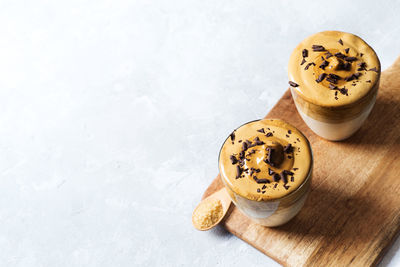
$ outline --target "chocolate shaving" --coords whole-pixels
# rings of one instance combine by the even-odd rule
[[[232,132],[230,135],[231,141],[234,141],[235,139],[235,132]]]
[[[233,155],[232,156],[231,154],[230,159],[232,163],[232,165],[237,164],[235,163],[239,163],[238,162],[237,158]]]
[[[275,183],[274,188],[276,188],[278,184],[276,184]]]
[[[294,182],[294,177],[292,175],[291,180],[291,182]]]
[[[344,86],[343,88],[342,88],[339,90],[341,94],[342,93],[343,95],[347,95],[348,91]]]
[[[270,137],[273,136],[272,132],[268,132],[266,135],[266,137]]]
[[[331,79],[339,80],[342,78],[338,75],[332,73],[328,75],[330,76],[329,77],[333,78]]]
[[[331,83],[330,82],[329,87],[332,91],[333,90],[337,89],[337,86]]]
[[[262,129],[259,129],[256,131],[264,134],[265,133],[264,128],[260,128]]]
[[[363,74],[359,72],[357,73],[355,73],[347,77],[346,76],[344,80],[347,81],[351,81],[355,79],[357,79]]]
[[[259,184],[271,183],[270,182],[270,180],[266,179],[257,179],[256,183],[257,182]]]
[[[259,137],[256,137],[254,140],[255,144],[254,142],[254,146],[255,146],[266,144],[264,142],[259,139]]]
[[[335,84],[337,84],[338,80],[342,79],[341,78],[341,77],[335,74],[332,73],[328,75],[329,77],[325,79],[329,82]]]
[[[291,186],[287,186],[285,183],[284,187],[287,191],[290,187]]]
[[[253,149],[247,154],[249,155],[254,154],[256,151],[257,150]]]
[[[325,69],[329,64],[329,62],[325,60],[324,60],[320,66],[318,67],[320,68],[324,70],[325,70]]]
[[[260,193],[261,192],[260,188],[257,188],[257,192]]]
[[[247,142],[243,142],[242,146],[242,150],[245,151],[248,149],[248,143]]]
[[[272,176],[272,175],[276,173],[272,170],[273,169],[268,168],[268,174]]]
[[[262,189],[266,189],[266,185],[264,185],[263,184]]]
[[[282,180],[285,184],[288,182],[286,173],[284,171],[280,173],[280,176]]]
[[[243,171],[243,169],[239,166],[237,164],[236,168],[237,172],[236,179],[240,178],[241,175]]]
[[[340,52],[338,52],[333,55],[336,56],[338,58],[344,59],[346,56]]]
[[[346,48],[345,51],[348,55],[348,53],[350,48]]]
[[[357,58],[355,57],[347,57],[347,55],[344,59],[345,61],[352,62],[357,60]]]
[[[333,56],[329,51],[325,53],[326,60],[327,59],[328,59]]]
[[[354,75],[353,74],[349,76],[344,78],[345,81],[351,81],[355,79]]]
[[[260,172],[256,170],[258,169],[252,168],[250,170],[250,175],[249,173],[250,177],[253,173],[257,172],[256,173]]]
[[[309,63],[308,63],[304,69],[304,70],[308,70],[311,65],[315,65],[313,66],[317,65],[313,62]]]
[[[293,168],[294,171],[297,171],[299,169],[297,168]]]
[[[277,182],[281,179],[280,175],[276,173],[273,175],[273,178],[276,183]]]
[[[327,81],[334,84],[337,84],[338,81],[337,80],[330,77],[327,77],[326,80]]]
[[[360,53],[360,57],[363,57],[364,54],[362,53]]]
[[[308,50],[307,49],[303,49],[302,52],[302,54],[303,58],[308,57]]]
[[[292,176],[290,175],[294,175],[294,173],[288,170],[283,170],[283,172],[287,175]]]
[[[371,80],[367,80],[366,82],[371,83]]]
[[[364,62],[360,62],[362,63],[356,64],[360,67],[356,70],[358,71],[362,71],[366,70],[366,63]]]
[[[317,79],[316,80],[317,83],[319,83],[323,81],[327,75],[326,73],[321,73]]]
[[[325,51],[325,48],[323,46],[319,45],[312,45],[312,50],[315,52]]]
[[[300,62],[300,65],[304,65],[302,64],[306,63],[306,61],[303,57],[301,64]]]
[[[298,87],[299,85],[297,83],[290,81],[289,80],[289,85],[293,87]]]
[[[338,42],[342,45],[343,45],[343,42],[340,38]]]
[[[369,71],[373,71],[378,73],[378,69],[375,67],[368,70]]]
[[[287,153],[291,153],[293,150],[293,148],[291,144],[289,143],[288,145],[284,147],[284,152]]]

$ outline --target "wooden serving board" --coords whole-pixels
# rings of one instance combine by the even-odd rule
[[[229,213],[222,223],[226,229],[283,265],[290,266],[372,266],[377,264],[397,236],[400,226],[400,56],[393,65],[382,73],[380,87],[376,103],[369,117],[359,131],[347,140],[339,142],[326,141],[315,134],[306,126],[297,112],[289,90],[288,89],[266,117],[283,119],[298,127],[310,140],[314,154],[314,173],[311,192],[304,207],[296,217],[285,225],[275,228],[268,228],[255,224],[232,205]],[[223,186],[218,175],[205,192],[203,198],[214,192]]]

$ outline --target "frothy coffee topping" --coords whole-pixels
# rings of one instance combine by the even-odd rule
[[[376,54],[372,48],[358,36],[348,33],[336,31],[325,31],[313,35],[307,38],[298,45],[293,52],[290,58],[289,65],[289,83],[299,95],[309,102],[322,106],[339,106],[353,103],[366,96],[379,80],[380,74],[380,63]]]
[[[219,160],[219,164],[221,175],[226,184],[236,193],[248,199],[260,201],[280,198],[291,193],[299,187],[308,176],[312,164],[311,151],[309,143],[302,133],[293,126],[279,119],[264,119],[245,124],[234,131],[226,140],[221,150]]]

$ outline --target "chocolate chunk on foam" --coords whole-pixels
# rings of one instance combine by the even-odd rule
[[[321,45],[312,45],[312,49],[314,52],[318,52],[325,51],[325,48]]]
[[[326,73],[321,73],[316,80],[317,83],[319,83],[323,81],[327,75]]]
[[[304,72],[303,76],[313,76],[315,83],[328,89],[338,90],[346,97],[341,99],[342,102],[349,97],[348,101],[357,101],[351,99],[359,97],[360,93],[352,94],[352,90],[369,90],[373,81],[370,77],[360,78],[362,74],[360,71],[369,71],[379,73],[379,68],[373,65],[379,66],[379,61],[372,49],[369,54],[363,52],[368,50],[363,47],[370,47],[358,37],[350,34],[338,32],[324,32],[319,34],[322,34],[324,38],[315,34],[302,42],[303,46],[299,46],[298,51],[302,53],[297,58],[304,59],[303,53],[304,49],[312,51],[307,54],[307,59],[310,63],[306,64],[304,71],[307,71],[313,64],[317,66],[312,73],[308,72]],[[311,95],[318,91],[312,89],[312,82],[304,82],[311,88],[302,88],[297,91],[303,94],[309,93],[312,98],[318,97]],[[290,75],[294,80],[302,82],[305,78]],[[312,39],[313,36],[318,36],[318,42],[313,42]],[[302,73],[303,69],[296,69],[295,73]],[[372,62],[371,67],[367,69],[367,62]],[[332,92],[329,96],[333,98],[337,96]],[[326,102],[336,105],[327,99]],[[329,37],[324,36],[332,36],[332,40],[329,40]],[[359,53],[358,47],[363,53]],[[291,59],[295,58],[292,53]],[[326,37],[328,41],[323,41]],[[360,80],[355,83],[354,80]]]
[[[278,198],[290,193],[298,187],[306,177],[310,168],[311,155],[308,141],[296,128],[280,120],[269,119],[265,119],[248,123],[235,130],[235,140],[243,140],[242,143],[236,142],[233,145],[229,137],[222,147],[219,159],[220,163],[220,172],[221,176],[232,189],[236,193],[246,198],[256,200]],[[292,172],[294,166],[297,170],[296,173]],[[267,137],[268,132],[272,134]],[[300,152],[297,151],[301,148]]]

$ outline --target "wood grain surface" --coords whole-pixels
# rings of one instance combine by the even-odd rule
[[[286,92],[266,117],[284,119],[299,128],[310,140],[314,154],[314,173],[311,192],[301,212],[287,224],[276,228],[268,228],[256,224],[242,214],[232,205],[230,212],[222,223],[226,229],[283,265],[288,266],[372,266],[376,265],[397,236],[400,226],[400,56],[393,65],[382,73],[380,87],[376,103],[369,117],[359,131],[347,140],[339,142],[326,141],[315,134],[307,127],[298,114],[289,91]],[[223,186],[218,175],[204,194],[204,198]]]

